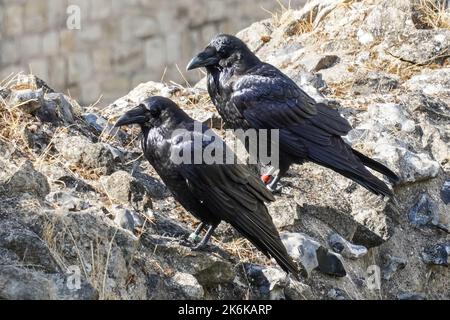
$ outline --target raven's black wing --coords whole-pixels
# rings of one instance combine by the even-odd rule
[[[330,134],[341,135],[346,135],[351,129],[349,123],[335,110],[330,108],[323,104],[318,104],[302,90],[288,77],[274,67],[268,64],[261,64],[250,71],[248,74],[240,76],[235,82],[233,86],[233,92],[230,101],[242,114],[252,127],[263,129],[278,129],[287,128],[301,124],[307,120],[315,126]]]
[[[366,157],[355,151],[340,138],[345,135],[352,129],[347,120],[341,116],[339,112],[323,104],[318,104],[302,90],[290,79],[276,68],[268,64],[262,64],[234,82],[231,102],[241,113],[250,126],[259,129],[280,129],[280,147],[282,151],[300,159],[307,159],[334,170],[347,177],[359,183],[375,193],[391,196],[392,194],[386,184],[374,176],[366,169],[366,165],[386,175],[392,180],[397,179],[396,175],[386,167],[372,160],[368,162]]]
[[[264,203],[274,201],[274,197],[264,184],[243,165],[237,164],[182,164],[177,167],[178,173],[184,177],[190,192],[213,214],[230,224],[267,256],[274,258],[285,271],[298,275],[298,270],[295,264],[287,253],[286,249],[280,239],[279,234]],[[184,142],[183,149],[195,150],[196,146],[192,143]],[[204,143],[202,147],[203,151],[209,143]]]

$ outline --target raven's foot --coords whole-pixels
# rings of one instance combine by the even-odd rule
[[[195,233],[193,233],[189,236],[188,241],[194,244],[200,242],[202,238],[200,235],[194,232]]]
[[[193,245],[194,244],[190,241],[188,240],[190,239],[182,239],[178,241],[178,244],[181,246],[187,247],[191,248]]]
[[[191,247],[191,250],[194,251],[206,251],[206,249],[207,249],[209,245],[208,244],[200,243],[198,245]]]
[[[274,177],[270,176],[262,176],[261,179],[266,185],[267,189],[273,193],[274,194],[281,194],[282,192],[282,185],[278,182],[280,181],[280,177],[278,176]]]
[[[210,226],[204,237],[197,246],[192,247],[191,250],[196,251],[201,251],[208,247],[208,242],[217,226]]]
[[[268,185],[266,186],[268,190],[272,192],[274,194],[282,194],[282,192],[283,186],[280,184],[278,183],[274,185]]]

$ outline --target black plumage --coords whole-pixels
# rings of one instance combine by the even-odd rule
[[[200,249],[204,247],[212,234],[221,221],[227,221],[262,252],[267,256],[274,258],[285,271],[297,275],[298,269],[288,254],[281,240],[278,232],[264,203],[275,200],[272,195],[261,181],[249,171],[245,165],[226,162],[226,144],[206,126],[196,123],[200,130],[196,130],[194,121],[171,100],[160,97],[150,97],[135,108],[129,111],[118,120],[116,126],[132,124],[139,124],[143,132],[142,145],[144,155],[173,194],[174,198],[187,210],[202,222],[195,234],[198,235],[204,226],[209,226],[208,231],[205,237],[195,249]],[[202,157],[198,164],[192,163],[195,159],[194,152],[201,155],[208,147],[216,146],[214,155],[220,160],[215,163],[206,163]],[[184,159],[190,159],[191,163],[187,161],[180,163],[179,159],[175,160],[174,155],[184,156]]]
[[[273,180],[270,187],[274,188],[282,176],[286,174],[291,164],[310,161],[331,169],[356,182],[378,195],[393,196],[392,192],[386,184],[371,173],[366,166],[385,175],[393,183],[399,182],[397,175],[385,166],[353,149],[341,139],[352,129],[349,123],[335,110],[322,103],[317,103],[288,77],[275,67],[259,60],[240,39],[229,35],[217,35],[202,53],[193,58],[188,66],[188,70],[205,67],[207,71],[207,85],[210,96],[220,115],[229,126],[235,129],[279,129],[280,172]]]

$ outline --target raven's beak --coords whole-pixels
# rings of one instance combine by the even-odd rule
[[[115,126],[116,127],[133,124],[141,124],[146,122],[147,118],[145,114],[146,112],[145,108],[143,106],[139,106],[130,110],[120,117],[116,123]]]
[[[187,71],[203,67],[205,67],[217,64],[219,61],[219,59],[216,54],[215,50],[206,50],[202,52],[201,52],[190,61],[187,67]]]

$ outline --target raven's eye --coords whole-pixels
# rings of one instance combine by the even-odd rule
[[[149,113],[150,111],[150,113],[153,118],[157,118],[160,114],[161,112],[159,108],[150,108]]]

